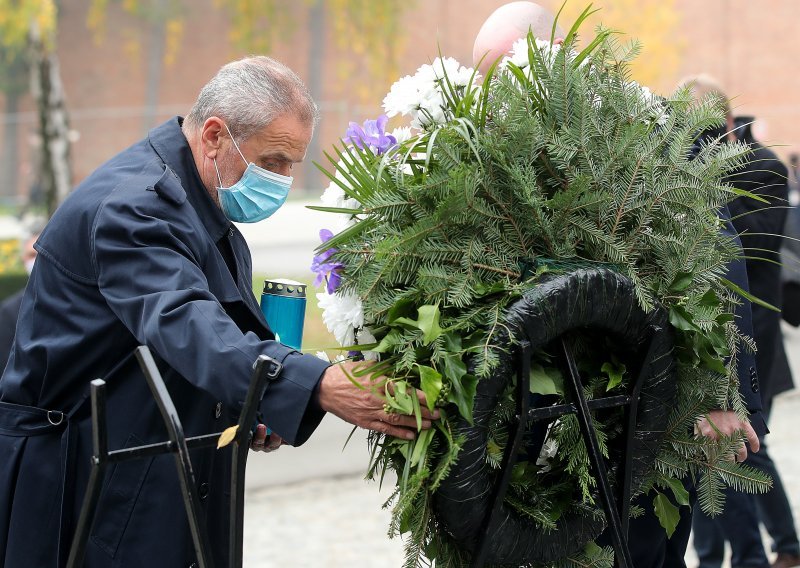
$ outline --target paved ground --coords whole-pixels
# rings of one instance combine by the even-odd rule
[[[402,564],[402,541],[386,537],[389,513],[381,508],[394,484],[390,480],[381,491],[375,483],[363,481],[363,474],[367,461],[366,447],[363,436],[355,437],[342,452],[342,447],[350,429],[332,417],[327,417],[318,433],[305,447],[283,449],[273,454],[255,456],[248,465],[248,491],[245,532],[245,566],[249,568],[287,568],[302,567],[325,568],[399,568]],[[800,455],[794,434],[800,423],[800,391],[793,391],[776,399],[771,420],[770,451],[781,472],[783,481],[793,503],[796,519],[800,521]],[[786,340],[796,377],[800,380],[800,332],[787,328]],[[696,563],[690,547],[687,559],[690,568]]]

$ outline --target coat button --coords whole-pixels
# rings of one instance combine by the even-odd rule
[[[215,419],[219,419],[221,417],[222,413],[222,404],[221,402],[217,402],[215,406],[214,415]]]
[[[208,496],[210,492],[209,484],[207,483],[203,483],[199,486],[198,490],[198,494],[200,499],[203,500],[207,499]]]

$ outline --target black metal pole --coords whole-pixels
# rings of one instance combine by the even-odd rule
[[[477,547],[473,554],[472,563],[472,568],[479,568],[483,566],[486,560],[490,538],[489,532],[493,522],[502,507],[504,499],[524,436],[528,414],[529,392],[530,387],[529,381],[531,354],[530,343],[524,340],[518,350],[519,356],[517,387],[516,416],[509,430],[509,442],[505,449],[501,470],[501,476],[494,489],[489,508],[485,516]]]
[[[203,516],[199,506],[199,500],[192,467],[185,436],[179,416],[151,353],[146,346],[141,346],[136,349],[136,356],[164,420],[170,440],[174,444],[176,465],[182,493],[198,563],[200,568],[213,568],[213,562],[209,549],[209,539]]]
[[[630,518],[630,499],[632,480],[632,460],[633,454],[632,449],[638,414],[638,406],[644,377],[648,367],[652,362],[653,352],[655,348],[654,334],[650,340],[645,356],[635,382],[631,391],[631,401],[626,410],[626,424],[624,433],[625,439],[625,456],[624,465],[621,473],[622,481],[619,485],[620,490],[618,498],[622,532],[627,538]]]
[[[91,396],[93,439],[93,451],[91,471],[86,493],[83,502],[67,563],[67,568],[79,568],[83,565],[86,547],[99,500],[100,491],[107,461],[106,398],[105,382],[101,379],[91,380]],[[71,497],[64,495],[65,499]]]
[[[255,422],[259,404],[265,393],[270,382],[278,377],[282,367],[280,363],[265,355],[261,355],[256,361],[248,392],[239,418],[238,427],[232,450],[231,491],[230,505],[229,562],[230,568],[241,568],[243,564],[244,496],[246,462],[252,437],[252,428]]]
[[[568,383],[577,406],[577,417],[589,458],[594,470],[604,511],[611,533],[613,546],[615,553],[616,565],[620,568],[634,568],[627,544],[627,538],[623,532],[613,493],[608,479],[605,464],[594,429],[588,404],[583,391],[583,386],[572,351],[564,337],[561,341],[564,356],[568,367],[570,380]]]

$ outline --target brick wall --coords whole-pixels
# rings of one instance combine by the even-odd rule
[[[85,26],[89,0],[62,0],[59,53],[73,128],[79,136],[73,147],[75,182],[80,181],[102,162],[143,136],[147,125],[187,111],[201,87],[223,63],[244,55],[229,42],[229,21],[212,0],[186,0],[191,9],[186,15],[176,62],[158,74],[158,108],[150,122],[145,112],[148,56],[153,45],[148,24],[112,7],[109,13],[104,41],[98,44]],[[688,73],[707,72],[716,76],[735,99],[736,112],[761,118],[768,143],[781,145],[777,149],[782,156],[800,149],[800,107],[798,101],[800,79],[795,60],[800,52],[800,35],[796,30],[800,4],[794,0],[675,0],[680,22],[675,34],[675,46],[683,54],[677,69],[659,78],[657,89],[666,90]],[[271,54],[294,69],[309,84],[320,84],[315,96],[321,104],[324,117],[316,135],[320,144],[297,174],[297,186],[318,194],[323,180],[312,172],[311,160],[321,160],[319,149],[329,149],[342,136],[349,120],[362,121],[380,113],[380,101],[392,82],[388,76],[371,76],[362,61],[333,40],[330,30],[322,38],[324,56],[321,77],[315,82],[310,75],[309,46],[305,4],[285,1],[297,25],[294,32],[278,40]],[[403,21],[404,38],[384,38],[398,47],[397,70],[403,76],[437,55],[439,50],[469,65],[473,39],[483,21],[503,0],[414,0]],[[0,195],[26,194],[33,177],[29,151],[34,125],[28,101],[16,119],[20,126],[17,188],[0,187]],[[0,153],[8,141],[0,138]],[[560,0],[543,3],[560,6]],[[648,57],[646,44],[642,57]]]

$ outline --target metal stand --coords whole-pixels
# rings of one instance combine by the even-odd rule
[[[216,447],[221,432],[186,438],[176,410],[162,377],[148,348],[140,345],[134,352],[154,397],[167,429],[169,441],[118,450],[107,449],[106,382],[100,378],[91,382],[93,445],[92,469],[67,563],[67,568],[79,568],[83,563],[87,544],[98,503],[106,466],[111,463],[135,460],[168,453],[174,454],[176,466],[199,568],[213,568],[213,563],[206,526],[200,511],[198,496],[189,453],[190,449]],[[237,431],[233,441],[230,512],[231,516],[229,566],[235,568],[242,567],[244,488],[246,460],[252,436],[251,428],[255,422],[258,405],[271,381],[278,377],[282,368],[281,364],[268,356],[262,355],[257,359],[247,395],[239,418]]]
[[[487,511],[480,533],[481,537],[473,555],[471,567],[481,568],[485,563],[488,552],[489,530],[496,516],[502,507],[513,469],[520,451],[527,426],[537,421],[549,421],[568,414],[576,414],[587,450],[593,474],[598,484],[599,495],[610,533],[615,555],[615,560],[617,568],[633,568],[627,538],[630,503],[632,453],[631,448],[643,375],[651,355],[653,342],[651,341],[630,395],[615,396],[587,401],[584,393],[583,386],[569,341],[562,337],[561,341],[562,353],[569,378],[566,385],[573,402],[540,408],[528,409],[530,364],[532,353],[530,343],[523,342],[519,351],[515,421],[509,426],[509,442],[506,446],[501,468],[501,474],[493,491],[492,505]],[[626,406],[625,446],[618,493],[615,499],[609,480],[605,462],[599,446],[591,415],[591,411]]]

